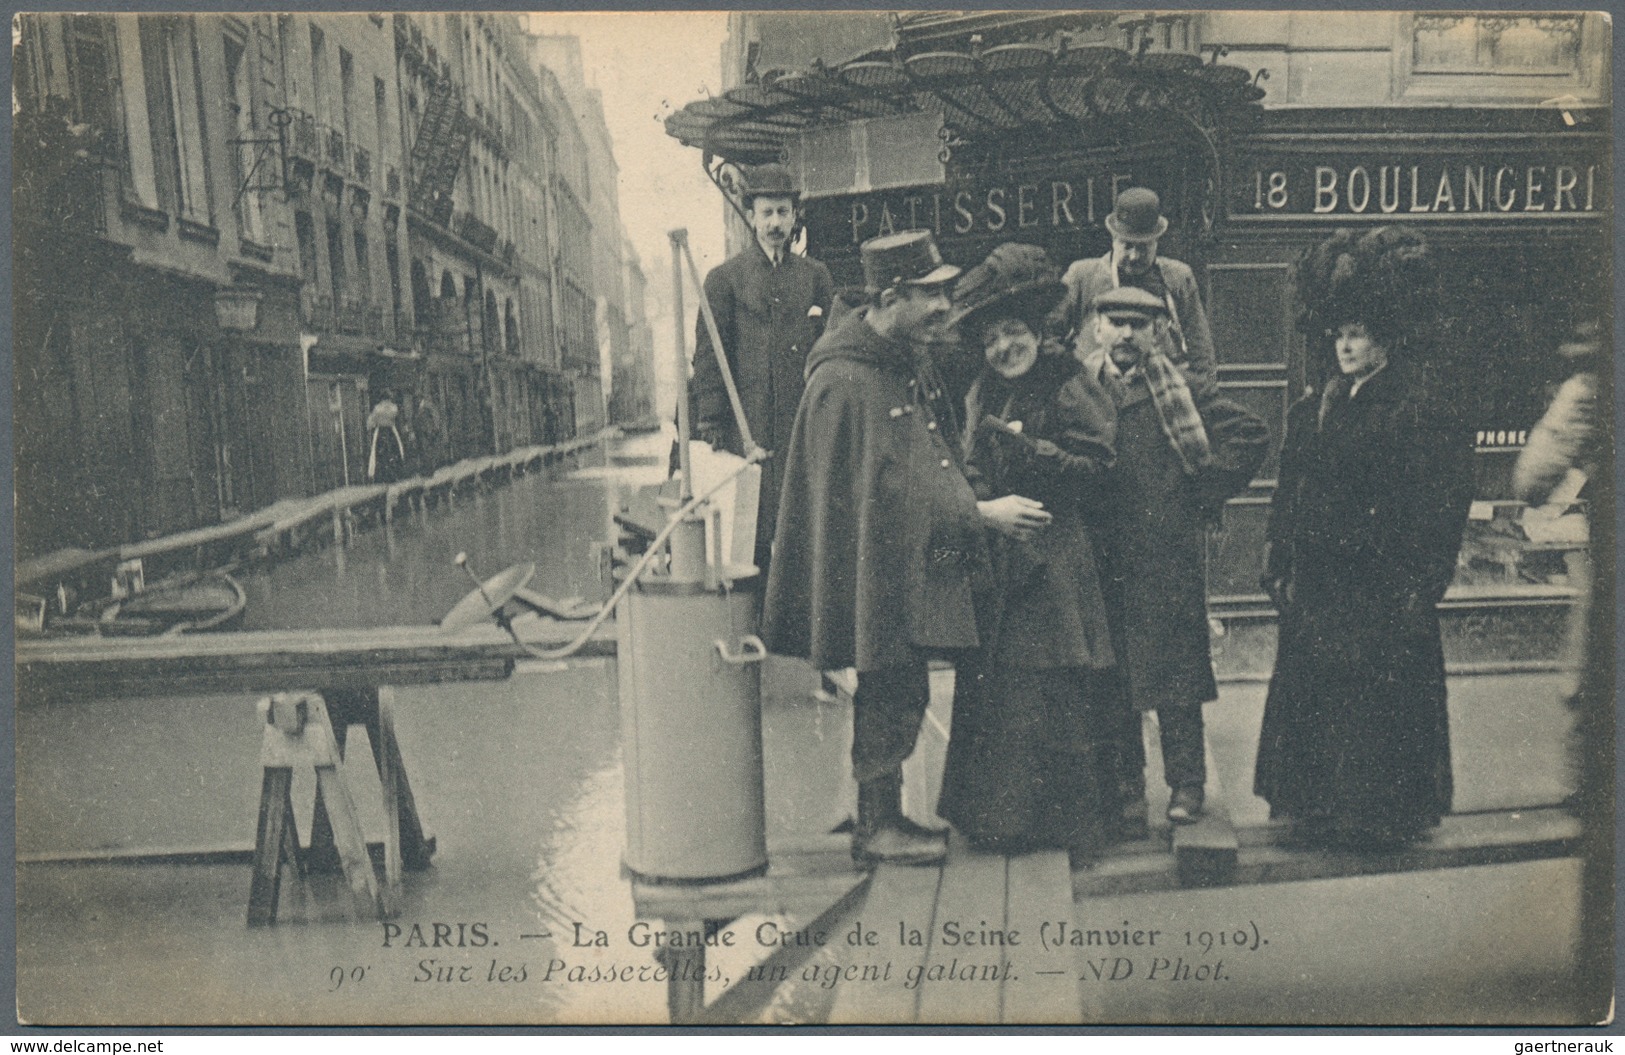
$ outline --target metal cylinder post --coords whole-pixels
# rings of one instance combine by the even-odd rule
[[[627,831],[625,865],[641,878],[670,881],[710,881],[760,874],[767,866],[759,677],[765,649],[754,633],[754,575],[745,575],[724,589],[675,581],[665,576],[645,575],[631,588],[617,620],[618,652]]]

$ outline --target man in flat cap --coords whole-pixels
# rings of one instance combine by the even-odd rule
[[[1040,504],[1017,494],[979,504],[961,468],[957,416],[925,348],[950,313],[948,286],[961,269],[944,263],[928,231],[908,231],[868,240],[860,248],[869,304],[842,317],[817,343],[808,358],[806,387],[784,462],[783,490],[766,593],[763,635],[772,652],[809,659],[820,670],[856,668],[852,765],[860,794],[852,854],[859,863],[937,863],[946,855],[946,833],[919,827],[902,814],[902,762],[912,753],[929,699],[927,658],[978,645],[971,579],[983,562],[987,527],[1028,538],[1050,521]]]
[[[756,543],[756,564],[766,571],[782,475],[782,454],[788,444],[802,390],[807,354],[824,329],[833,298],[833,282],[825,264],[789,250],[797,218],[799,195],[784,165],[766,165],[749,171],[742,198],[755,237],[752,245],[709,272],[704,287],[754,440],[779,456],[763,462]],[[703,315],[699,318],[689,402],[694,436],[720,450],[747,454]]]
[[[1098,351],[1089,314],[1091,306],[1102,293],[1121,287],[1137,287],[1150,293],[1164,303],[1170,324],[1165,329],[1165,354],[1181,371],[1193,392],[1206,396],[1216,391],[1217,374],[1213,339],[1192,268],[1180,261],[1158,255],[1159,240],[1169,227],[1156,193],[1146,187],[1129,187],[1116,196],[1113,210],[1103,221],[1112,239],[1112,250],[1103,257],[1074,261],[1062,278],[1069,291],[1051,319],[1056,330],[1074,335],[1078,356],[1085,359]]]
[[[1165,300],[1137,287],[1127,285],[1102,291],[1090,305],[1093,350],[1084,360],[1084,370],[1105,387],[1117,409],[1116,464],[1109,472],[1099,551],[1108,615],[1129,703],[1117,715],[1123,724],[1113,738],[1126,827],[1143,829],[1145,813],[1144,759],[1140,713],[1157,712],[1164,772],[1171,793],[1167,816],[1174,824],[1194,822],[1203,810],[1206,776],[1201,705],[1218,697],[1209,648],[1204,555],[1206,527],[1218,523],[1225,500],[1245,490],[1267,452],[1269,432],[1262,420],[1237,404],[1195,391],[1164,351],[1170,320]]]

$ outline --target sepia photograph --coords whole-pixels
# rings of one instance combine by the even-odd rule
[[[1615,1016],[1613,17],[1603,11],[857,10],[28,13],[13,16],[12,259],[16,1023],[24,1033],[93,1027],[1576,1027],[1582,1040]]]

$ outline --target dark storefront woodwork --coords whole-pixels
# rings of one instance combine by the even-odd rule
[[[911,228],[931,229],[948,261],[970,267],[1005,240],[1042,245],[1059,265],[1110,250],[1103,222],[1118,189],[1139,184],[1158,191],[1171,224],[1159,251],[1195,267],[1213,328],[1222,388],[1273,426],[1271,454],[1248,493],[1229,503],[1224,530],[1211,539],[1210,591],[1218,608],[1242,611],[1266,604],[1256,582],[1287,406],[1331,367],[1328,342],[1296,330],[1291,266],[1300,254],[1339,228],[1411,223],[1427,236],[1441,266],[1440,313],[1431,323],[1441,394],[1479,441],[1479,492],[1458,577],[1458,591],[1504,592],[1562,584],[1561,572],[1522,559],[1509,468],[1562,370],[1554,351],[1577,323],[1607,315],[1612,187],[1605,112],[1596,109],[1439,107],[1259,110],[1246,74],[1187,55],[1128,54],[1094,46],[1085,56],[1032,44],[963,53],[876,53],[834,68],[771,73],[718,99],[692,104],[667,123],[672,135],[705,151],[707,168],[726,185],[723,165],[786,157],[804,180],[808,253],[828,263],[839,285],[859,285],[858,246],[868,237]]]

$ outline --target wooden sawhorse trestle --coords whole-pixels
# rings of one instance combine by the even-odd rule
[[[310,872],[343,872],[358,916],[386,918],[399,914],[403,868],[428,868],[435,842],[423,832],[394,729],[390,688],[332,690],[324,695],[311,692],[281,692],[259,700],[258,709],[265,723],[261,755],[263,777],[248,913],[250,927],[275,923],[284,866],[300,878]],[[365,727],[382,788],[385,825],[381,884],[362,832],[354,801],[341,771],[347,732],[351,724]],[[314,769],[316,790],[309,851],[302,851],[296,830],[291,794],[294,767]]]

